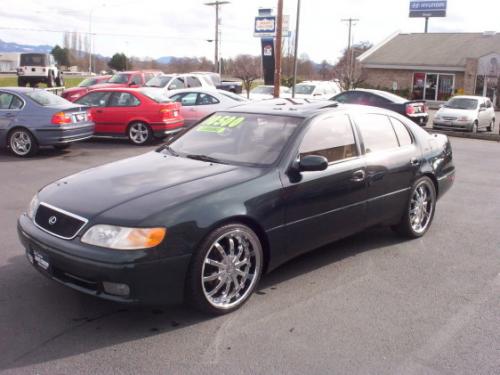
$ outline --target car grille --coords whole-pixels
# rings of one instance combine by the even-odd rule
[[[457,117],[447,117],[443,116],[444,121],[445,120],[452,121],[457,119]]]
[[[65,239],[73,239],[87,223],[87,219],[78,216],[44,203],[40,203],[35,216],[35,224],[40,228],[58,237]]]

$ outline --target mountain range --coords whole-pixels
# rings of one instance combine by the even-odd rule
[[[27,45],[15,43],[7,42],[0,39],[0,52],[29,52],[46,53],[50,53],[53,47],[49,45]]]

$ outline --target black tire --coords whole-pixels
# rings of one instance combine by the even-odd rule
[[[471,133],[477,133],[478,131],[478,122],[477,120],[475,121],[474,122],[471,128]]]
[[[24,87],[26,86],[26,82],[23,77],[18,77],[17,82],[18,86],[20,87]]]
[[[53,145],[53,147],[57,150],[65,150],[71,147],[71,143],[67,143],[65,144],[61,144]]]
[[[492,119],[489,125],[486,130],[489,132],[492,132],[494,127],[495,121],[495,119]]]
[[[64,80],[63,76],[61,72],[59,72],[59,73],[55,81],[55,82],[58,88],[59,87],[63,87],[64,85]]]
[[[48,72],[47,83],[46,81],[47,87],[51,88],[55,86],[55,80],[54,75],[52,71],[50,71]]]
[[[153,131],[149,125],[143,122],[135,122],[130,124],[127,130],[127,136],[132,144],[141,146],[142,145],[146,145],[151,143],[154,137]]]
[[[416,238],[423,236],[431,226],[434,215],[436,202],[436,189],[432,180],[428,177],[424,176],[418,180],[413,184],[405,211],[401,220],[398,224],[392,227],[397,232],[405,237]],[[416,199],[417,191],[420,187],[424,188],[426,192],[430,197],[430,208],[427,203],[426,208],[428,215],[422,229],[417,230],[415,226],[422,221],[422,217],[418,221],[419,223],[413,223],[414,219],[412,215],[418,215],[419,211],[416,211],[417,206]]]
[[[31,132],[26,129],[22,128],[17,128],[10,131],[7,140],[7,144],[12,154],[19,157],[30,157],[34,155],[38,152],[39,148],[38,142]]]
[[[198,310],[211,315],[221,315],[230,313],[241,307],[250,298],[259,282],[262,272],[264,259],[261,242],[253,230],[241,223],[232,223],[220,227],[212,231],[203,241],[193,255],[186,279],[186,301],[193,307]],[[219,265],[224,265],[225,269],[213,265],[206,260],[223,253],[219,249],[221,245],[228,257],[224,258],[220,255]],[[245,273],[239,268],[249,266],[245,276],[237,274],[239,269],[240,273]],[[226,251],[230,243],[232,238],[233,253]],[[247,264],[243,266],[238,266],[242,260],[247,260]],[[215,290],[213,298],[208,295]],[[214,280],[203,280],[216,276]],[[206,288],[211,288],[210,293]],[[216,244],[220,244],[218,249]]]

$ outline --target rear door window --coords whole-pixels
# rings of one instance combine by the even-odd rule
[[[339,115],[335,116],[330,116],[319,120],[311,124],[301,143],[299,150],[301,156],[312,155],[317,155],[324,156],[330,163],[357,156],[358,152],[352,126],[349,117],[345,115]]]
[[[136,106],[140,105],[140,101],[133,95],[129,93],[125,92],[114,92],[111,97],[109,104],[110,107],[127,107]]]
[[[192,76],[188,76],[187,79],[187,86],[188,88],[201,87],[202,85],[200,81],[197,77]]]
[[[96,107],[105,107],[111,94],[110,92],[92,92],[75,101],[76,103],[89,106]]]
[[[12,95],[8,93],[0,93],[0,110],[6,110],[10,109],[11,103],[13,99],[13,95]]]
[[[185,79],[182,77],[176,77],[176,78],[172,80],[168,87],[169,90],[172,90],[185,88]]]
[[[388,117],[384,115],[374,114],[361,114],[356,117],[356,122],[361,133],[366,153],[372,153],[398,148],[399,146],[398,140],[396,134]]]

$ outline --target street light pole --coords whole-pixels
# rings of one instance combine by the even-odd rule
[[[205,3],[205,5],[210,6],[215,6],[215,16],[216,14],[215,21],[215,46],[214,57],[215,71],[219,73],[219,6],[222,5],[228,4],[231,2],[229,1],[222,1],[218,0],[213,2]]]
[[[347,19],[343,19],[340,21],[344,22],[348,22],[349,26],[348,35],[348,46],[347,50],[348,68],[347,74],[348,78],[348,85],[349,85],[348,89],[352,89],[352,79],[353,71],[352,67],[353,63],[353,53],[352,49],[351,42],[352,29],[353,23],[359,21],[359,19],[356,19],[351,18]]]
[[[297,74],[297,70],[298,48],[299,32],[300,18],[301,0],[297,0],[296,24],[295,33],[294,53],[293,70],[293,79],[292,94],[292,98],[295,98],[295,90]]]
[[[90,76],[92,72],[92,14],[94,10],[93,8],[92,8],[89,13],[89,68],[88,71]]]
[[[282,34],[283,12],[283,0],[278,0],[277,11],[276,39],[275,46],[275,64],[274,87],[274,97],[277,98],[280,96],[281,72],[281,60],[282,38]]]

